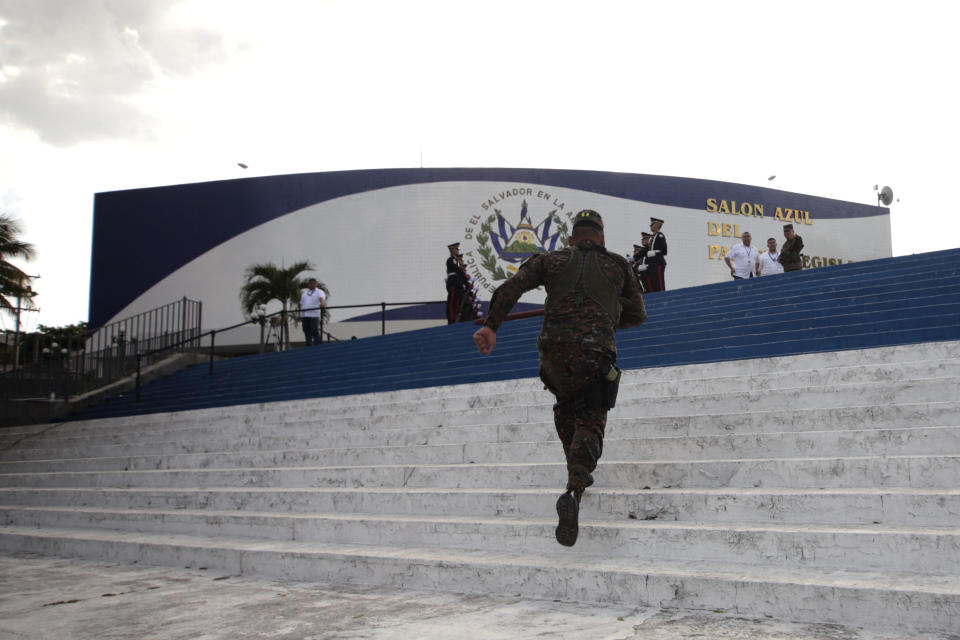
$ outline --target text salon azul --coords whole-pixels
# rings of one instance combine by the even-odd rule
[[[713,198],[707,198],[705,209],[707,213],[720,213],[734,215],[757,217],[763,218],[765,214],[765,208],[763,204]],[[772,219],[782,222],[811,225],[813,224],[809,211],[787,208],[777,206]]]

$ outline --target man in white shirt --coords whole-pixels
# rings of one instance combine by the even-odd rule
[[[777,248],[777,242],[775,238],[769,238],[767,242],[767,251],[759,255],[757,265],[757,276],[763,276],[776,274],[785,272],[779,261],[780,254]]]
[[[325,307],[325,292],[318,287],[318,281],[312,277],[308,281],[308,288],[302,293],[300,301],[300,316],[307,346],[321,343],[321,337],[319,331],[319,322],[323,307]]]
[[[758,255],[756,248],[751,245],[751,234],[745,231],[742,235],[742,242],[734,246],[724,258],[727,265],[730,269],[731,275],[734,279],[744,279],[753,277],[756,266]]]

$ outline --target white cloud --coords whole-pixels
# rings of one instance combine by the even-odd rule
[[[219,39],[211,30],[187,29],[166,23],[164,17],[176,3],[172,0],[152,0],[148,2],[112,2],[108,0],[57,0],[41,2],[15,2],[7,0],[0,2],[4,37],[0,43],[0,62],[4,71],[4,81],[0,86],[0,123],[36,132],[42,140],[54,146],[67,147],[85,140],[117,138],[150,138],[158,122],[144,113],[136,98],[161,76],[190,73],[219,57]]]

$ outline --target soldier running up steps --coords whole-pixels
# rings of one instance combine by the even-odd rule
[[[573,226],[570,247],[533,257],[523,264],[519,271],[494,292],[486,321],[473,337],[479,351],[487,355],[495,349],[497,329],[523,293],[542,285],[547,291],[544,320],[538,340],[540,359],[539,374],[546,387],[557,398],[554,407],[555,426],[566,457],[568,478],[565,491],[557,501],[558,522],[555,539],[562,545],[573,546],[577,540],[579,506],[584,490],[594,483],[592,474],[601,455],[607,413],[614,405],[621,372],[615,365],[616,356],[615,331],[640,324],[647,319],[640,286],[625,258],[605,250],[602,217],[591,209],[577,213]]]

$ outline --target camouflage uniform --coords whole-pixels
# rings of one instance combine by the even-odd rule
[[[591,475],[601,455],[607,410],[590,405],[578,393],[599,380],[616,360],[615,330],[642,324],[646,317],[640,286],[634,273],[624,258],[590,242],[585,242],[577,247],[538,255],[528,260],[517,273],[494,292],[485,325],[495,332],[523,293],[540,286],[547,286],[548,294],[543,325],[538,340],[540,359],[539,377],[556,398],[554,408],[555,426],[566,456],[568,473],[568,490],[576,491],[577,497],[592,483]],[[550,284],[563,273],[574,252],[595,253],[600,271],[619,294],[619,318],[614,317],[589,294],[582,275],[575,287],[559,299],[550,299]]]
[[[786,240],[782,246],[779,260],[782,265],[785,272],[797,271],[802,269],[802,261],[801,252],[804,246],[801,236],[795,234],[793,238]]]

